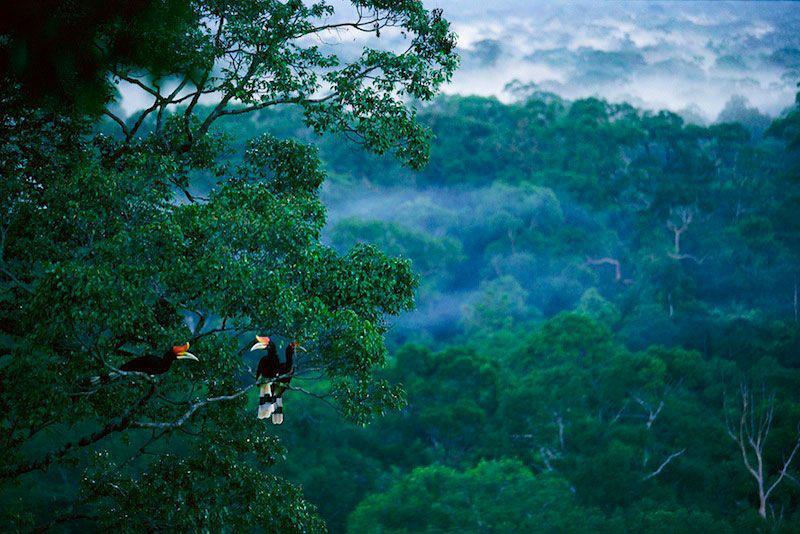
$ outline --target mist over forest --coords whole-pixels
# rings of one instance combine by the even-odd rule
[[[506,89],[507,83],[535,84],[536,89],[555,92],[568,99],[598,96],[614,102],[626,102],[648,110],[668,109],[708,123],[714,121],[733,96],[745,96],[760,112],[775,116],[791,102],[800,66],[800,43],[797,33],[798,11],[790,2],[550,2],[532,3],[512,0],[483,7],[478,2],[469,2],[437,3],[453,14],[454,27],[459,34],[463,60],[450,91],[465,94],[498,95],[508,101],[514,97],[513,85]]]
[[[651,496],[672,489],[671,505],[657,514],[671,530],[695,531],[699,501],[713,530],[747,529],[747,473],[739,470],[738,448],[726,431],[741,386],[778,389],[793,402],[797,372],[797,282],[793,261],[796,154],[785,143],[798,111],[790,107],[776,122],[721,122],[705,127],[690,124],[673,111],[652,112],[593,98],[570,101],[551,93],[537,92],[508,105],[492,97],[445,96],[422,108],[419,120],[435,133],[428,166],[412,172],[389,159],[360,152],[343,138],[315,139],[293,112],[265,112],[246,122],[222,123],[231,136],[252,128],[315,141],[329,176],[321,196],[329,211],[323,239],[342,252],[359,243],[373,243],[389,254],[410,258],[420,281],[413,310],[391,321],[388,336],[395,355],[386,375],[406,385],[410,403],[399,416],[390,414],[365,429],[335,427],[325,441],[338,444],[320,468],[320,456],[304,446],[327,416],[323,410],[287,423],[296,427],[285,469],[317,498],[331,528],[363,531],[376,521],[385,526],[413,525],[421,503],[397,506],[421,492],[434,504],[462,484],[451,477],[473,480],[482,499],[491,499],[491,477],[517,476],[518,463],[567,490],[558,500],[593,492],[596,497],[568,509],[582,519],[553,518],[546,529],[617,531],[639,521],[635,529],[653,532]],[[697,463],[725,460],[687,491],[685,478],[699,475],[683,456],[694,449]],[[738,520],[709,512],[727,498],[743,505]],[[381,474],[398,467],[412,472],[392,485]],[[787,453],[791,452],[791,409],[785,413]],[[352,514],[343,506],[345,494],[360,503]],[[455,517],[448,515],[425,527],[452,525]],[[793,509],[794,489],[787,485],[785,506]],[[462,470],[510,470],[514,476]],[[681,427],[694,416],[699,427]],[[597,512],[596,524],[584,516]],[[663,471],[650,477],[667,458]]]
[[[383,534],[420,532],[665,533],[800,532],[800,33],[800,8],[789,2],[560,2],[429,0],[384,1],[162,0],[63,3],[45,0],[0,12],[0,526],[8,532],[338,532]]]

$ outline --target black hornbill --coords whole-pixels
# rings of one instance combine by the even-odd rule
[[[259,362],[256,373],[256,380],[262,377],[270,380],[260,386],[258,418],[262,419],[271,416],[272,424],[283,424],[283,407],[282,395],[289,386],[294,370],[294,355],[296,349],[305,350],[295,342],[291,342],[287,347],[285,352],[286,358],[285,362],[279,362],[276,345],[267,336],[256,336],[257,343],[252,346],[251,351],[267,349],[267,355],[263,356]],[[273,381],[276,377],[281,377]]]
[[[294,372],[294,365],[293,361],[296,348],[304,350],[297,342],[293,341],[286,347],[285,354],[285,362],[279,363],[278,374],[280,377],[277,382],[274,393],[276,407],[272,416],[272,424],[283,424],[283,402],[282,397],[284,393],[289,386]]]
[[[197,357],[188,351],[189,347],[189,342],[182,345],[174,346],[168,350],[160,357],[152,355],[146,355],[135,358],[127,362],[120,367],[121,371],[140,372],[152,375],[159,375],[167,372],[170,368],[176,359],[189,359],[199,361]]]
[[[257,367],[256,376],[257,381],[262,377],[268,380],[278,376],[280,364],[276,346],[267,336],[256,336],[256,343],[251,347],[250,351],[267,349],[267,354],[260,359]],[[273,382],[265,382],[260,387],[258,413],[258,418],[262,419],[270,416],[275,409],[275,399],[272,394]]]
[[[121,371],[130,372],[139,372],[151,375],[158,375],[166,373],[171,367],[173,363],[176,359],[188,359],[199,361],[197,357],[189,352],[189,343],[187,342],[182,345],[176,345],[166,351],[161,357],[153,355],[144,355],[133,359],[123,364],[120,368]],[[113,372],[104,375],[92,377],[89,382],[93,385],[112,380],[123,376],[119,373]]]

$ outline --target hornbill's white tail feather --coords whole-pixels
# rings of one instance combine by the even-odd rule
[[[275,404],[275,409],[272,415],[271,419],[273,424],[279,425],[283,423],[283,404],[282,397],[278,397]]]
[[[263,419],[271,416],[276,408],[275,398],[272,393],[272,383],[265,383],[260,386],[260,391],[258,413],[258,418]]]

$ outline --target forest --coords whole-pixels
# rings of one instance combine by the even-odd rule
[[[358,243],[373,243],[390,254],[409,258],[420,279],[415,311],[393,320],[389,333],[393,354],[384,376],[405,386],[407,406],[362,428],[342,426],[334,411],[310,398],[292,399],[287,461],[276,468],[301,484],[334,531],[369,532],[475,530],[652,532],[773,530],[794,531],[798,524],[797,450],[800,437],[797,257],[800,108],[796,106],[761,135],[736,122],[696,127],[670,112],[647,112],[594,99],[567,102],[551,94],[533,94],[511,105],[480,97],[441,97],[423,109],[419,120],[435,132],[428,166],[413,173],[384,158],[354,153],[343,139],[321,140],[317,145],[330,177],[323,195],[332,219],[323,236],[342,252]],[[285,136],[308,136],[292,113],[262,113],[253,123],[225,125],[231,133],[264,128]]]
[[[174,0],[90,7],[69,18],[33,2],[29,11],[51,26],[0,27],[0,324],[0,526],[5,531],[206,531],[398,533],[423,532],[798,532],[800,519],[800,99],[774,119],[739,101],[711,125],[700,125],[680,115],[592,97],[572,99],[520,84],[511,103],[493,97],[438,94],[458,66],[455,37],[443,13],[415,2],[354,1],[353,22],[325,22],[335,9],[324,2],[253,0]],[[280,349],[299,347],[282,399],[283,423],[257,417],[264,335]],[[341,24],[372,34],[401,29],[409,47],[398,53],[366,47],[359,56],[341,56],[307,41]],[[120,88],[137,89],[152,103],[126,117],[119,112]],[[82,46],[97,41],[105,46],[87,63]],[[79,65],[80,77],[64,76],[64,65]],[[135,367],[144,357],[166,368]]]

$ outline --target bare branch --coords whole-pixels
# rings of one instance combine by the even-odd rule
[[[755,398],[749,391],[746,385],[742,383],[741,390],[741,410],[738,433],[735,434],[728,426],[728,433],[739,446],[744,466],[755,480],[759,501],[759,515],[766,519],[769,506],[769,498],[771,494],[787,475],[790,467],[800,447],[800,425],[798,425],[796,438],[790,454],[785,459],[776,479],[769,485],[769,473],[764,464],[766,442],[769,434],[774,416],[774,395],[762,395],[767,408],[755,406]],[[755,466],[751,459],[751,454],[755,459]]]
[[[142,81],[135,77],[122,74],[121,72],[115,70],[111,70],[111,74],[116,77],[129,83],[137,86],[146,92],[155,97],[159,99],[163,98],[157,90],[150,87],[143,83]]]
[[[671,252],[667,254],[671,258],[677,260],[689,260],[693,261],[699,265],[702,265],[707,258],[707,255],[700,258],[690,254],[676,254]]]
[[[196,411],[203,407],[214,403],[234,400],[244,395],[253,388],[257,384],[251,384],[241,389],[230,395],[214,397],[211,397],[191,404],[188,410],[180,417],[176,420],[171,422],[157,422],[139,421],[131,422],[130,427],[138,428],[175,429],[189,421]]]
[[[657,476],[661,473],[666,466],[676,458],[682,455],[686,450],[685,448],[669,455],[660,465],[656,470],[648,474],[641,479],[644,480],[648,480]]]
[[[650,404],[646,402],[638,396],[633,396],[634,400],[647,411],[648,419],[646,423],[646,428],[650,429],[655,421],[662,410],[664,406],[664,401],[665,400],[661,399],[655,411]]]
[[[766,492],[765,497],[768,498],[771,493],[787,474],[789,468],[800,447],[800,426],[798,426],[797,433],[797,437],[793,448],[788,458],[786,459],[777,479],[773,483]]]
[[[107,109],[103,109],[103,114],[109,117],[113,120],[120,126],[122,131],[126,138],[128,137],[129,133],[128,127],[122,119],[111,112]]]

